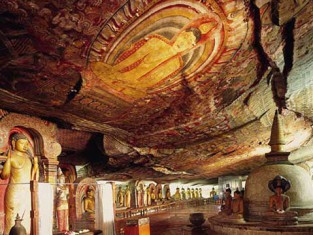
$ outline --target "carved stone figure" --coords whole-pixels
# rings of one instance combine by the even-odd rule
[[[57,184],[56,195],[56,202],[57,220],[58,230],[61,231],[68,231],[69,227],[68,219],[69,215],[68,211],[69,207],[68,205],[69,193],[69,189],[67,185],[65,183],[65,177],[60,168],[58,170]]]
[[[141,183],[136,186],[137,199],[137,203],[139,207],[143,207],[144,205],[144,199],[143,184]]]
[[[25,214],[24,219],[24,226],[29,233],[30,227],[30,220],[29,216],[31,207],[30,181],[35,179],[38,175],[38,158],[32,155],[32,147],[28,139],[24,134],[20,133],[13,133],[9,138],[10,144],[6,162],[3,167],[1,174],[2,179],[9,179],[9,184],[6,190],[4,202],[5,206],[5,229],[4,234],[8,234],[11,228],[15,223],[15,218],[18,213],[21,215]]]
[[[143,196],[144,194],[143,202],[144,206],[147,206],[148,205],[147,194],[147,186],[145,185],[143,185]]]
[[[131,192],[128,185],[127,184],[125,192],[125,196],[124,200],[125,198],[124,206],[127,206],[125,207],[130,208],[131,206]]]
[[[120,185],[117,195],[117,207],[123,207],[124,205],[124,196],[123,191],[121,186]]]

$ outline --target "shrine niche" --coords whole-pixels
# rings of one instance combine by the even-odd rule
[[[95,198],[96,186],[96,182],[94,179],[90,178],[79,178],[74,182],[75,188],[74,187],[76,217],[74,220],[75,222],[73,227],[73,229],[78,230],[85,229],[94,230],[95,228]]]
[[[6,147],[5,147],[8,142],[8,135],[14,127],[22,127],[27,130],[27,131],[33,140],[34,144],[34,154],[40,158],[39,163],[39,169],[40,175],[39,181],[44,182],[50,182],[52,183],[56,181],[57,159],[61,152],[61,147],[56,138],[57,126],[54,124],[47,121],[42,120],[38,118],[28,116],[14,113],[9,113],[0,119],[0,153],[4,152]]]
[[[136,206],[141,207],[145,206],[145,203],[147,196],[148,189],[145,186],[144,182],[142,181],[136,181],[135,184],[136,193],[135,191],[136,199]],[[148,206],[148,203],[147,204]]]
[[[60,163],[59,162],[59,166],[58,166],[64,177],[65,184],[68,191],[68,199],[67,197],[68,205],[68,219],[69,225],[74,224],[75,224],[76,217],[75,200],[75,185],[74,183],[77,178],[77,176],[76,171],[74,166],[70,164]]]

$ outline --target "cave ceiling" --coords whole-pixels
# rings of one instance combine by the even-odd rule
[[[88,146],[95,139],[102,144],[99,150],[103,157],[95,160],[90,174],[98,178],[117,179],[209,179],[224,175],[243,175],[265,162],[264,153],[269,151],[268,143],[273,116],[276,109],[281,112],[284,120],[288,152],[312,145],[313,94],[313,2],[308,0],[204,0],[200,1],[186,0],[172,1],[130,0],[71,0],[67,1],[49,0],[9,0],[0,2],[0,109],[36,116],[58,124],[60,128],[58,136],[64,152],[60,160],[85,165]]]

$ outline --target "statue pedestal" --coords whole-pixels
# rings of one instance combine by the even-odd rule
[[[264,218],[263,222],[266,224],[274,226],[280,226],[293,225],[297,225],[298,223],[298,221],[297,212],[292,211],[288,211],[288,212],[280,214],[279,213],[269,212],[264,214]]]
[[[81,218],[83,219],[78,219],[75,223],[75,230],[89,229],[89,230],[93,231],[95,228],[95,219],[93,218]]]
[[[248,222],[243,219],[235,219],[227,218],[219,216],[214,216],[207,219],[210,225],[210,229],[214,231],[218,234],[232,235],[236,234],[245,235],[275,235],[279,234],[284,235],[313,235],[313,224],[288,225],[281,225],[266,223],[265,221],[259,222]]]

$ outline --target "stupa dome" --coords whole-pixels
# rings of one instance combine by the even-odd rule
[[[268,182],[278,175],[282,176],[291,182],[291,187],[285,194],[290,197],[290,210],[297,211],[298,213],[299,222],[313,222],[313,184],[310,176],[306,170],[298,166],[294,165],[288,161],[289,152],[283,152],[284,146],[283,126],[278,113],[276,113],[274,118],[270,142],[271,148],[271,153],[266,154],[267,162],[266,164],[256,169],[250,173],[247,179],[245,187],[246,188],[244,197],[245,205],[245,211],[244,218],[248,221],[261,221],[264,219],[265,213],[269,211],[269,197],[274,194],[268,187]]]

